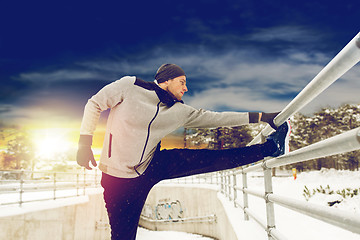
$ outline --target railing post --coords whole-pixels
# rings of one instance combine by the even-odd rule
[[[77,177],[76,186],[77,196],[79,196],[79,173],[77,173]]]
[[[236,186],[237,188],[237,183],[235,171],[233,171],[233,197],[234,207],[237,207],[236,203],[237,197],[237,191]]]
[[[231,180],[230,171],[227,172],[227,177],[228,191],[228,197],[231,202]]]
[[[224,186],[225,196],[228,197],[228,193],[227,180],[227,176],[225,172],[224,173]]]
[[[95,180],[94,186],[97,187],[97,169],[95,169],[95,175],[94,173],[95,178],[94,176]]]
[[[86,187],[86,170],[84,167],[84,175],[83,179],[84,177],[83,182],[83,195],[85,195]]]
[[[23,195],[24,191],[23,187],[24,181],[24,172],[25,171],[21,170],[20,175],[20,183],[19,202],[20,207],[22,206],[23,200]]]
[[[243,190],[247,189],[248,186],[247,181],[247,173],[242,172],[243,191],[243,197],[244,213],[244,220],[247,221],[249,220],[249,217],[245,210],[248,208],[248,194]]]
[[[221,191],[222,193],[223,191],[223,187],[222,183],[223,185],[222,178],[222,172],[223,171],[219,172],[218,178]]]
[[[225,194],[224,187],[223,172],[222,170],[220,173],[220,181],[221,189],[221,193]]]
[[[273,238],[270,233],[273,228],[274,230],[275,226],[275,220],[274,207],[274,203],[269,201],[268,196],[268,195],[273,193],[272,180],[272,173],[271,168],[267,168],[264,163],[263,165],[264,173],[265,196],[266,205],[267,225],[268,240],[273,240]]]
[[[53,180],[54,184],[53,199],[54,201],[56,198],[56,176],[57,178],[56,173],[55,171],[53,178],[54,178],[54,182]]]

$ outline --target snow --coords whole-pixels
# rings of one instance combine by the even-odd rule
[[[319,188],[321,185],[324,189],[328,184],[331,190],[340,190],[348,188],[360,188],[360,171],[341,171],[324,169],[320,171],[305,172],[297,174],[297,178],[295,181],[291,172],[276,172],[279,176],[273,178],[273,189],[275,194],[281,195],[299,200],[306,201],[303,192],[305,185],[311,190]],[[353,240],[360,240],[360,235],[351,232],[285,208],[275,204],[275,219],[276,227],[283,235],[292,240],[315,239],[319,239],[336,240],[340,239]],[[230,202],[224,195],[219,193],[218,197],[223,204],[227,214],[239,239],[254,240],[267,239],[267,234],[263,228],[253,220],[244,221],[244,215],[241,208],[235,208],[233,202]],[[330,195],[316,194],[308,200],[312,203],[328,206],[328,201],[339,200],[342,202],[331,207],[336,208],[354,213],[360,215],[360,196],[358,195],[351,198],[343,198],[337,194]],[[154,232],[143,229],[139,229],[139,233],[138,240],[167,239],[198,239],[199,236],[183,235],[183,233],[173,232]],[[261,217],[263,221],[266,221],[266,210],[264,200],[253,196],[249,196],[249,207],[256,215]],[[257,173],[249,173],[248,184],[249,188],[264,190],[264,180],[261,172]],[[242,202],[242,196],[240,193],[237,198]],[[241,175],[237,180],[241,185]],[[202,184],[194,184],[198,187]],[[189,187],[194,185],[188,184]],[[202,185],[206,187],[209,185]]]
[[[295,181],[291,172],[277,172],[278,176],[273,178],[273,186],[274,194],[281,195],[306,202],[303,192],[305,185],[312,193],[313,189],[326,188],[329,184],[329,189],[336,191],[348,188],[353,189],[360,189],[360,171],[349,171],[345,170],[341,171],[323,169],[325,170],[299,173]],[[322,239],[333,240],[337,239],[356,240],[360,239],[360,235],[351,232],[323,222],[277,205],[275,203],[275,219],[276,227],[283,235],[292,240],[315,239]],[[242,209],[238,208],[234,208],[234,204],[228,200],[225,196],[219,193],[218,197],[224,206],[228,216],[239,239],[254,240],[267,239],[267,233],[254,220],[244,221],[244,217]],[[352,197],[344,197],[337,194],[329,195],[317,193],[309,198],[309,202],[329,207],[328,201],[338,201],[341,203],[336,203],[330,208],[336,208],[353,213],[360,217],[360,195],[356,195]],[[139,227],[137,240],[168,239],[180,240],[200,239],[207,240],[212,239],[198,235],[180,232],[162,231],[150,231]],[[264,199],[259,198],[249,195],[249,208],[264,221],[266,220],[266,211]],[[249,173],[248,184],[249,188],[263,191],[264,187],[264,180],[260,171],[255,173]],[[73,203],[74,198],[62,199],[54,201],[44,201],[38,202],[40,208],[46,206],[49,208],[64,204]],[[1,215],[5,215],[19,211],[19,207],[13,206],[1,207]],[[195,186],[200,186],[209,187],[213,189],[214,185],[198,183]],[[37,208],[26,209],[26,204],[24,204],[21,211],[33,211]],[[87,201],[86,196],[81,196],[78,201]],[[242,202],[242,194],[238,193],[239,202]],[[241,187],[241,176],[238,176],[238,182]],[[181,184],[188,187],[194,186],[193,184]],[[1,199],[4,200],[5,194],[1,194]],[[43,198],[41,191],[38,197]],[[101,191],[101,189],[97,189],[94,191]]]
[[[139,240],[170,240],[168,239],[175,240],[211,240],[212,238],[205,237],[200,235],[193,234],[181,232],[171,231],[150,231],[146,229],[142,228],[138,228],[137,236],[136,239]]]
[[[249,221],[244,221],[244,217],[243,210],[240,208],[236,208],[232,205],[234,204],[228,200],[224,195],[219,193],[218,196],[224,207],[227,215],[237,236],[239,240],[241,239],[252,240],[250,239],[258,240],[262,240],[260,239],[266,240],[267,238],[267,234],[258,224],[251,220]]]
[[[273,190],[274,194],[280,195],[299,200],[306,201],[303,192],[305,185],[309,189],[318,189],[321,185],[324,189],[327,185],[335,191],[347,188],[360,189],[360,171],[349,171],[345,170],[341,171],[324,169],[320,171],[304,172],[297,175],[297,179],[295,181],[292,175],[287,177],[273,177]],[[275,204],[275,218],[276,228],[285,236],[292,240],[303,239],[316,239],[318,238],[330,240],[340,239],[355,240],[360,240],[360,235],[337,227],[285,208]],[[309,202],[329,207],[328,202],[335,199],[342,200],[340,204],[336,204],[331,208],[336,208],[354,213],[360,217],[360,196],[358,195],[351,198],[342,199],[335,195],[328,195],[317,193],[309,199]],[[266,210],[264,200],[253,196],[249,196],[249,207],[259,216],[265,217]],[[248,178],[248,186],[253,189],[264,190],[264,179],[260,177]],[[249,238],[246,239],[261,239],[259,238]],[[257,174],[253,172],[253,177]],[[250,231],[247,236],[251,236]]]

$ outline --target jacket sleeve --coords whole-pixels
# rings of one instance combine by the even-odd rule
[[[184,128],[206,128],[227,127],[231,127],[249,124],[249,112],[217,112],[209,111],[201,109],[196,109],[190,106],[183,104],[185,109],[185,119]]]
[[[114,107],[123,101],[126,94],[129,88],[135,82],[135,77],[124,77],[103,87],[100,91],[90,98],[85,106],[84,113],[80,129],[80,135],[93,135],[100,117],[101,112]]]

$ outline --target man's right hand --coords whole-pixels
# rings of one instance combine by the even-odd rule
[[[90,160],[92,164],[95,168],[97,165],[97,164],[94,158],[94,156],[91,148],[92,140],[92,136],[90,135],[80,135],[78,151],[77,152],[77,163],[81,166],[86,168],[87,169],[92,170],[92,169],[89,165]]]
[[[77,163],[81,166],[86,168],[87,169],[92,170],[92,169],[89,165],[90,160],[92,164],[95,168],[97,165],[97,164],[94,158],[94,156],[92,150],[90,146],[79,146],[77,153]]]
[[[274,118],[281,112],[269,113],[262,112],[262,114],[260,119],[261,120],[259,121],[266,122],[275,130],[277,130],[278,127],[274,124]]]

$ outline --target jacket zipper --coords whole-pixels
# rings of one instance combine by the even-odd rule
[[[112,146],[112,135],[110,132],[109,139],[109,143],[108,154],[108,158],[111,158]]]
[[[146,139],[144,147],[142,153],[139,163],[137,166],[140,166],[143,159],[144,155],[148,142],[150,134],[150,131],[151,125],[157,116],[158,115],[161,101],[157,104],[157,109],[155,114],[151,121],[150,122],[148,126],[147,136]],[[141,175],[137,170],[135,165],[134,169],[138,175]]]

